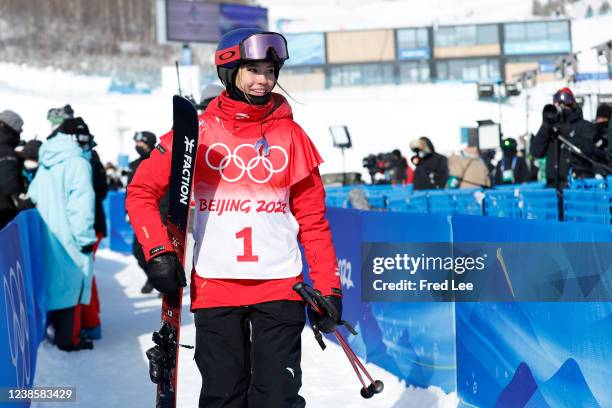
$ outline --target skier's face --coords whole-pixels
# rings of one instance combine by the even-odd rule
[[[275,67],[273,63],[264,61],[248,63],[240,67],[236,79],[236,87],[246,94],[254,96],[263,96],[271,92],[276,83],[275,73],[274,75]]]

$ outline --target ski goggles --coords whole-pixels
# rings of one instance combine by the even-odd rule
[[[76,134],[72,135],[74,139],[79,145],[83,146],[87,146],[91,148],[92,148],[98,145],[97,144],[94,140],[94,136],[90,134]]]
[[[570,94],[566,92],[558,92],[554,94],[553,99],[553,103],[556,104],[563,104],[567,106],[571,106],[575,104],[575,100],[573,96]]]
[[[286,38],[280,34],[271,32],[262,32],[250,36],[244,39],[237,45],[221,50],[215,52],[215,65],[220,66],[240,60],[250,61],[264,60],[268,58],[268,53],[272,50],[277,58],[282,62],[289,58]]]
[[[136,132],[133,138],[134,141],[136,142],[140,141],[147,142],[147,137],[141,132]]]

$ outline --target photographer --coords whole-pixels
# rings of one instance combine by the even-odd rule
[[[572,92],[569,88],[562,88],[553,95],[553,105],[546,105],[543,110],[543,122],[538,132],[531,142],[531,152],[534,157],[539,158],[546,157],[546,174],[547,186],[563,189],[567,184],[568,174],[571,168],[574,178],[594,177],[592,165],[586,160],[571,152],[570,147],[561,142],[557,136],[561,136],[581,150],[586,156],[591,157],[593,153],[593,146],[595,135],[595,127],[589,122],[583,119],[582,110],[578,105]]]
[[[432,142],[425,136],[410,142],[410,148],[416,154],[411,158],[411,162],[416,166],[413,180],[414,186],[414,190],[422,190],[444,188],[446,184],[449,174],[448,165],[448,161],[446,157],[435,152]]]
[[[612,156],[610,152],[609,136],[610,118],[612,114],[612,106],[605,104],[600,104],[597,109],[596,118],[594,124],[596,127],[596,134],[594,142],[594,148],[593,157],[596,162],[610,166],[612,163]]]

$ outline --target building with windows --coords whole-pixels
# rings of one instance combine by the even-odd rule
[[[335,87],[415,83],[447,81],[478,82],[513,81],[519,73],[529,70],[539,70],[540,80],[553,79],[556,60],[572,52],[571,25],[569,20],[539,20],[522,22],[471,24],[315,33],[287,34],[290,58],[282,74],[281,83],[289,89],[300,90],[313,90]]]

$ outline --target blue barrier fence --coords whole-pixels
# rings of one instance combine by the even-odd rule
[[[558,217],[557,195],[554,189],[546,188],[541,183],[528,183],[519,185],[503,185],[490,189],[431,190],[413,192],[411,186],[400,187],[385,185],[365,185],[327,188],[327,207],[351,208],[348,192],[353,188],[360,188],[374,209],[382,209],[387,211],[454,215],[461,214],[557,221]],[[572,180],[568,188],[564,190],[564,221],[612,225],[612,176],[605,179],[592,179]]]
[[[46,253],[46,244],[41,238],[46,235],[46,226],[34,209],[19,214],[17,218],[0,231],[0,304],[0,386],[18,388],[32,387],[36,365],[37,347],[44,337],[46,314],[44,306],[45,294],[45,276],[42,260]],[[29,403],[18,403],[10,406],[27,407]]]
[[[330,208],[328,214],[338,258],[346,306],[346,320],[356,323],[360,335],[349,340],[359,356],[386,369],[412,385],[423,387],[435,385],[447,392],[458,391],[462,407],[522,406],[612,406],[612,328],[612,304],[590,302],[574,303],[390,303],[361,301],[361,265],[362,259],[361,244],[376,242],[396,243],[417,242],[612,242],[612,228],[606,226],[462,215],[422,214],[383,212],[375,212]],[[581,405],[576,398],[595,402],[599,405]]]

